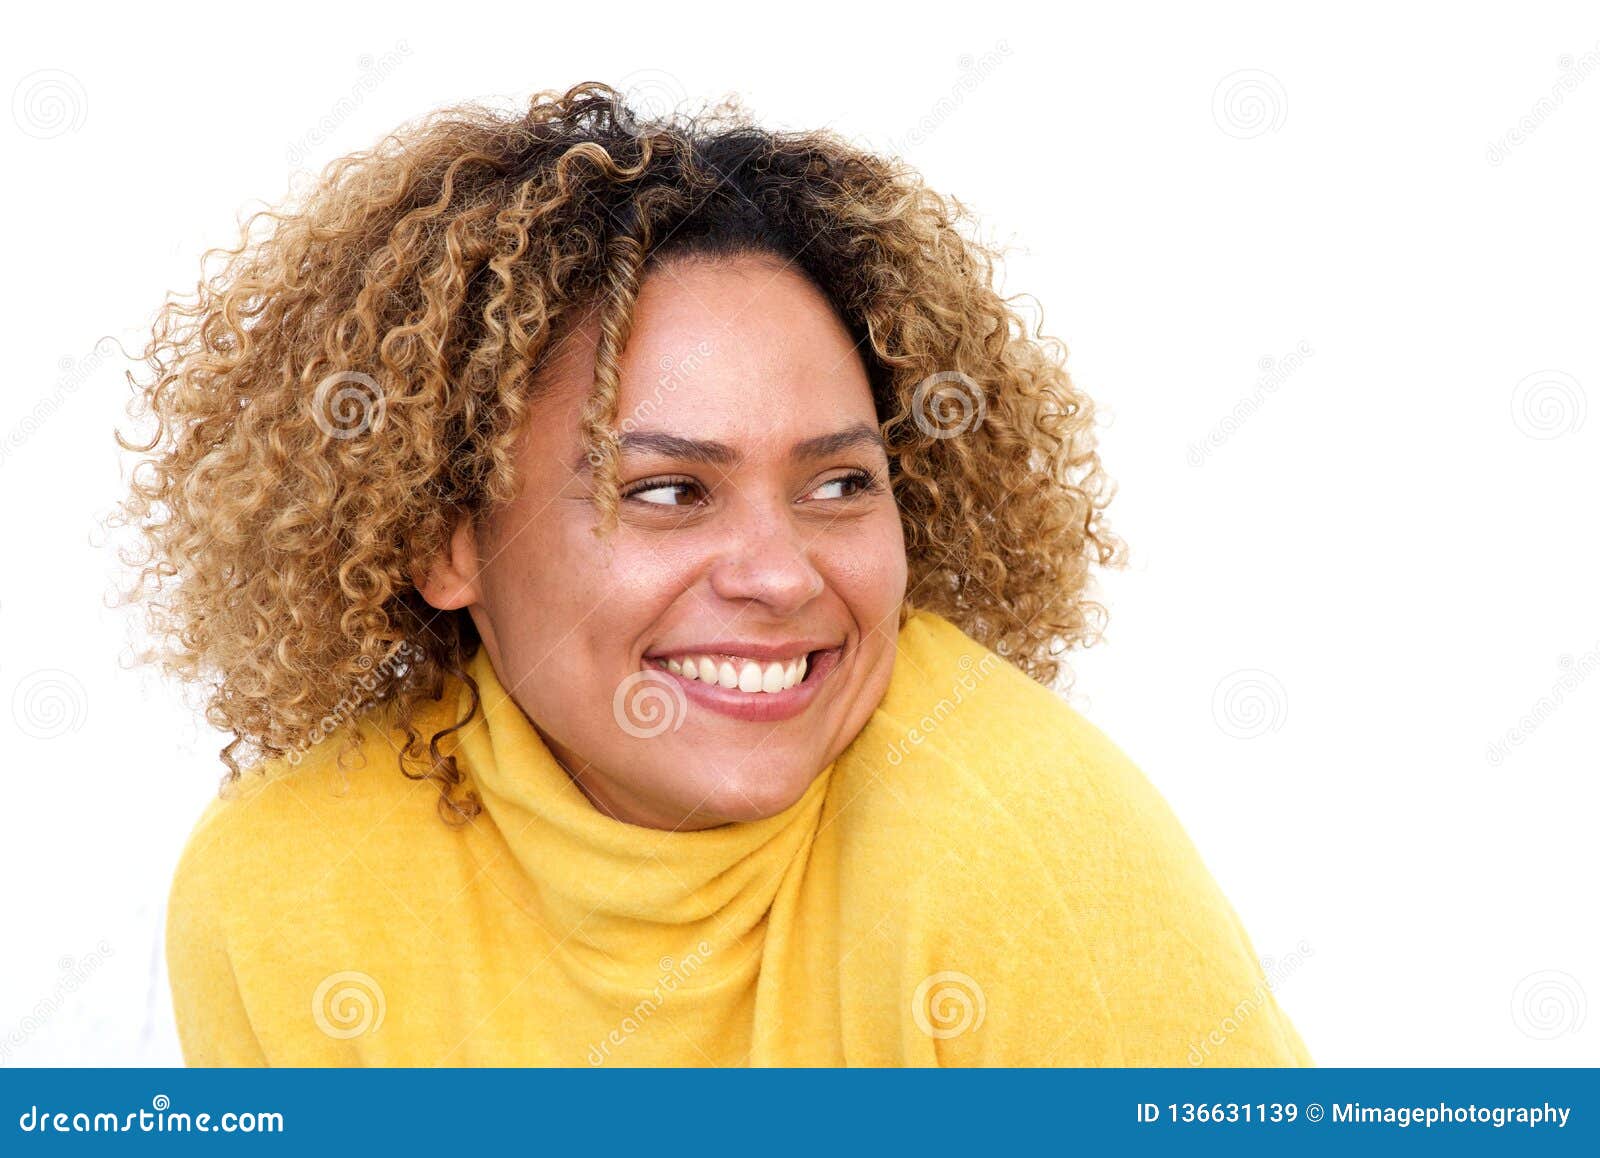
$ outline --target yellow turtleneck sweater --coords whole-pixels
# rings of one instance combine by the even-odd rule
[[[339,769],[336,738],[313,748],[297,766],[277,760],[208,806],[183,851],[170,894],[166,944],[180,1040],[190,1065],[1222,1065],[1312,1065],[1309,1053],[1276,1002],[1244,929],[1160,794],[1107,738],[1060,699],[937,615],[919,611],[902,628],[890,690],[857,739],[784,813],[701,831],[661,831],[623,823],[595,809],[550,754],[480,650],[471,664],[488,718],[455,734],[452,748],[487,807],[470,826],[453,830],[437,818],[435,785],[403,777],[395,763],[400,737],[373,720],[363,721],[364,761]],[[455,682],[423,725],[465,714],[466,689]]]

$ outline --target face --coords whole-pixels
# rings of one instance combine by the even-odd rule
[[[851,743],[878,705],[890,681],[907,574],[904,540],[865,368],[846,328],[806,278],[768,257],[669,262],[643,279],[624,353],[615,428],[623,436],[619,520],[608,542],[595,536],[594,484],[580,441],[580,410],[592,387],[598,329],[592,320],[566,337],[542,379],[516,454],[523,489],[478,532],[468,519],[418,588],[435,608],[468,608],[500,680],[595,807],[625,822],[666,829],[704,828],[782,812]]]

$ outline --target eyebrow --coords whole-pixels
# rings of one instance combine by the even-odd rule
[[[733,465],[740,456],[736,449],[722,442],[689,438],[660,431],[639,431],[626,433],[619,440],[620,452],[652,453],[664,457],[725,467]],[[887,448],[877,428],[859,421],[838,431],[800,440],[789,449],[791,458],[801,461],[809,461],[833,455],[849,449],[864,447],[876,448],[887,455]],[[589,466],[586,456],[580,453],[573,469],[582,474]]]

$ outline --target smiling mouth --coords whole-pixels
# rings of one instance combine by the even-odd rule
[[[710,653],[667,658],[649,657],[644,660],[646,666],[666,671],[688,683],[734,695],[769,698],[784,696],[821,678],[833,665],[843,648],[842,644],[833,648],[813,651],[786,661],[759,661],[736,656]]]

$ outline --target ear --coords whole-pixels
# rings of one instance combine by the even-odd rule
[[[453,610],[479,602],[481,597],[480,575],[476,533],[470,515],[463,515],[458,522],[446,547],[423,568],[412,570],[413,582],[424,599],[437,610]]]

